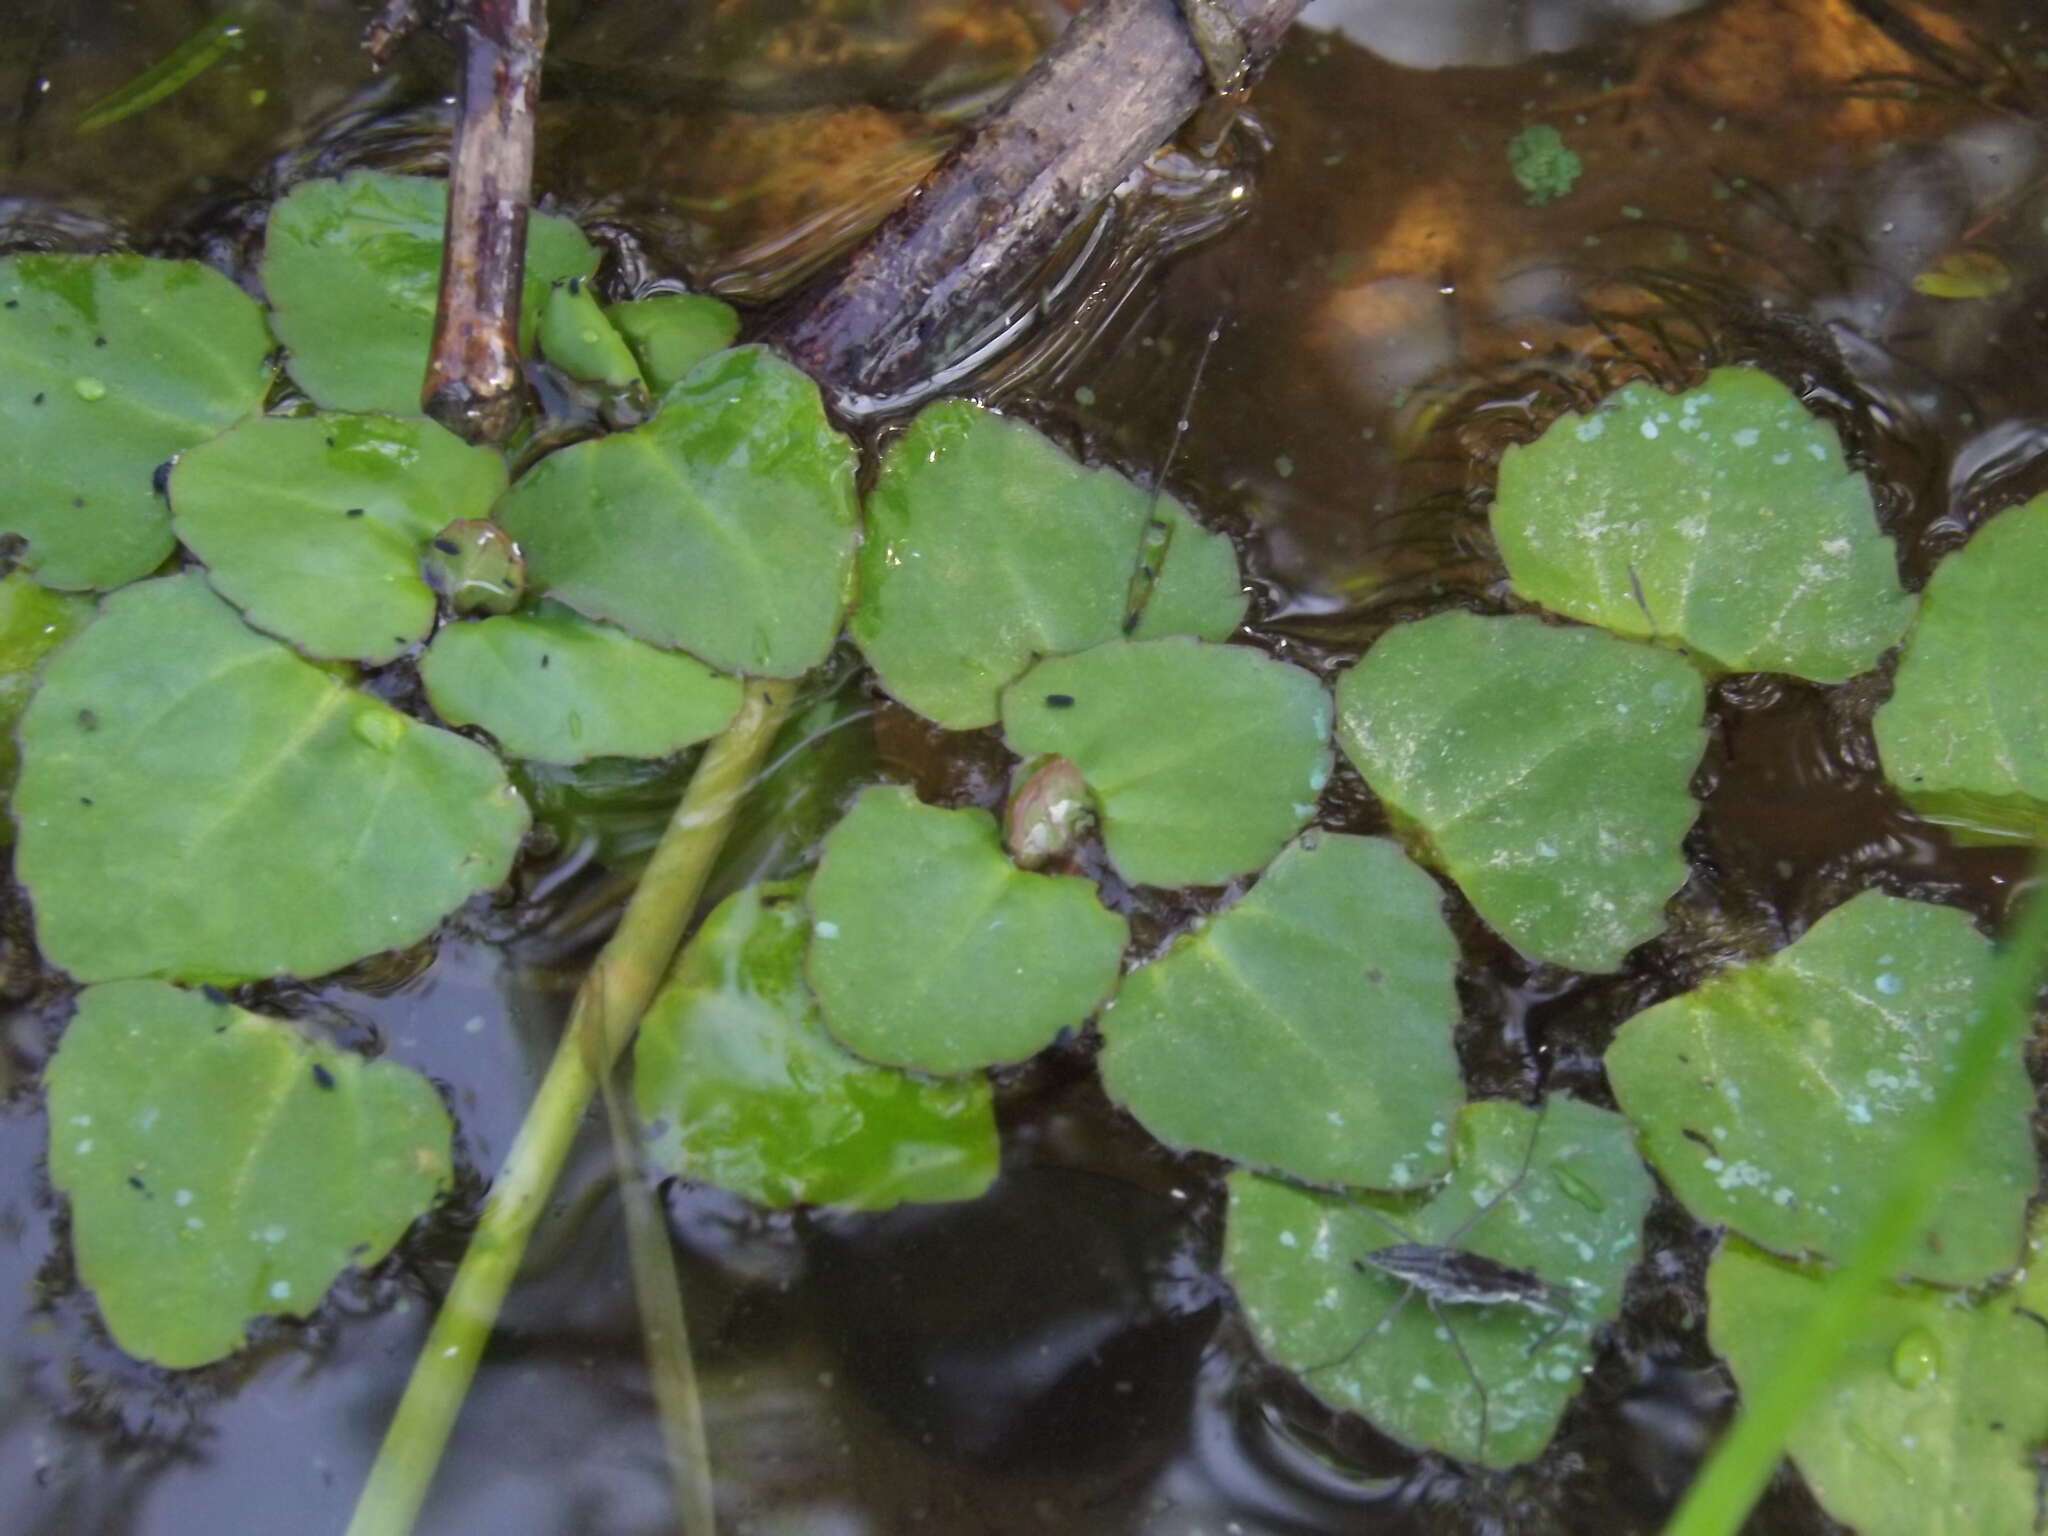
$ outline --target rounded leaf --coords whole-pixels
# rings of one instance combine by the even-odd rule
[[[832,1035],[865,1058],[934,1073],[956,1073],[1028,1057],[1091,1015],[1115,985],[1127,931],[1123,918],[1101,907],[1094,884],[1082,878],[1020,871],[1003,854],[993,818],[979,809],[951,810],[922,805],[907,786],[873,786],[864,791],[828,838],[808,895],[814,928],[808,970]]]
[[[1143,489],[1111,470],[1083,467],[1033,428],[961,400],[928,406],[888,452],[866,506],[871,530],[861,556],[861,597],[850,630],[891,695],[950,729],[979,728],[998,719],[1000,691],[1038,657],[1081,650],[1131,632],[1142,639],[1182,632],[1220,641],[1243,619],[1245,596],[1228,539],[1201,530],[1172,498]],[[1149,553],[1154,586],[1133,631],[1125,629],[1133,586]]]
[[[984,1192],[998,1171],[998,1145],[987,1079],[935,1082],[860,1061],[827,1036],[803,972],[812,929],[800,882],[747,886],[716,907],[686,948],[641,1023],[635,1050],[634,1088],[654,1159],[682,1178],[711,1182],[771,1208],[813,1203],[877,1210],[902,1203],[970,1200]]]
[[[1993,948],[1960,910],[1865,891],[1821,919],[1793,945],[1760,963],[1734,968],[1625,1022],[1608,1050],[1605,1063],[1617,1100],[1642,1134],[1645,1152],[1690,1211],[1783,1255],[1843,1258],[1872,1218],[1886,1190],[1870,1173],[1892,1164],[1940,1093],[1963,1035],[1990,995]],[[1968,1150],[1914,1254],[1909,1273],[1943,1284],[1971,1285],[2012,1267],[2020,1251],[2027,1202],[2038,1178],[2028,1119],[2033,1097],[2015,1040],[1971,1130]]]
[[[1081,653],[1040,662],[1002,696],[1005,742],[1019,755],[1057,754],[1077,766],[1100,806],[1106,848],[1124,877],[1135,883],[1166,887],[1219,884],[1263,867],[1308,822],[1331,767],[1329,694],[1313,675],[1255,651],[1179,637],[1137,642],[1113,641]]]
[[[604,314],[631,348],[650,389],[658,396],[680,381],[706,357],[731,345],[738,332],[738,315],[729,305],[705,295],[661,294],[608,306]]]
[[[821,662],[837,634],[856,532],[852,447],[827,422],[816,386],[807,377],[760,347],[718,353],[669,393],[663,409],[642,427],[554,452],[518,481],[500,506],[499,520],[526,551],[530,578],[551,595],[592,617],[609,621],[658,646],[684,648],[721,670],[764,676],[795,677]]]
[[[2048,609],[2040,598],[2048,579],[2048,494],[1993,518],[1939,565],[1926,589],[1918,621],[1908,637],[1890,700],[1875,714],[1875,737],[1886,776],[1917,811],[1981,836],[2048,840]]]
[[[332,409],[417,414],[431,344],[439,286],[448,189],[442,180],[358,169],[341,178],[303,181],[270,208],[262,270],[277,333],[289,350],[287,365],[292,376],[316,403]],[[599,254],[570,220],[534,212],[528,219],[522,295],[521,337],[530,338],[542,298],[553,280],[594,273]]]
[[[1892,541],[1879,532],[1867,481],[1847,468],[1835,433],[1772,376],[1751,367],[1723,367],[1694,389],[1672,396],[1642,381],[1624,386],[1586,415],[1564,414],[1535,443],[1509,449],[1502,461],[1491,523],[1516,592],[1561,614],[1684,649],[1704,665],[1727,671],[1774,671],[1834,683],[1869,668],[1903,633],[1914,608],[1898,581]]]
[[[1680,845],[1698,810],[1688,787],[1705,745],[1703,687],[1696,671],[1680,658],[1591,630],[1550,625],[1534,617],[1482,617],[1454,611],[1394,628],[1338,682],[1339,737],[1347,754],[1427,860],[1446,871],[1493,929],[1531,957],[1591,972],[1615,970],[1629,950],[1663,931],[1663,906],[1688,875]]]
[[[525,809],[490,753],[461,737],[417,723],[250,629],[195,573],[134,586],[106,599],[99,618],[52,660],[18,731],[24,761],[15,806],[19,830],[17,870],[33,897],[40,947],[49,960],[86,982],[148,976],[222,983],[281,974],[318,976],[376,951],[415,943],[467,896],[504,880],[528,822]]]
[[[450,519],[483,516],[506,486],[504,461],[424,419],[369,415],[254,418],[183,455],[170,478],[170,494],[177,536],[207,564],[209,580],[254,623],[315,657],[387,662],[426,637],[432,628],[437,599],[422,575],[422,557],[430,541]]]
[[[451,1173],[451,1122],[431,1084],[408,1068],[310,1042],[295,1028],[155,981],[128,981],[87,988],[47,1070],[51,1182],[70,1199],[76,1260],[116,1342],[131,1355],[174,1368],[197,1366],[233,1353],[260,1315],[309,1313],[345,1267],[374,1265],[447,1188]]]
[[[1528,1461],[1543,1450],[1591,1361],[1593,1334],[1619,1313],[1624,1280],[1640,1251],[1640,1226],[1654,1189],[1621,1117],[1569,1098],[1553,1097],[1540,1111],[1497,1100],[1470,1104],[1458,1118],[1452,1177],[1428,1199],[1317,1193],[1248,1172],[1232,1173],[1224,1265],[1259,1347],[1328,1404],[1363,1415],[1390,1436],[1496,1469]],[[1551,1313],[1510,1301],[1439,1301],[1434,1311],[1422,1290],[1360,1260],[1406,1241],[1492,1259],[1542,1286]]]
[[[170,555],[175,541],[154,477],[166,460],[213,435],[261,404],[271,376],[265,360],[272,345],[259,306],[224,276],[197,263],[128,256],[37,255],[0,258],[0,527],[28,540],[24,563],[44,585],[68,589],[115,587],[149,574]]]
[[[482,726],[512,756],[568,765],[601,756],[660,758],[718,733],[734,718],[742,701],[740,681],[712,671],[690,656],[659,650],[617,630],[548,603],[532,613],[448,625],[438,633],[421,662],[421,675],[434,711],[450,724]]]
[[[1449,1131],[1464,1097],[1452,1033],[1460,1012],[1454,984],[1459,955],[1434,882],[1387,840],[1312,832],[1281,853],[1246,896],[1128,976],[1100,1020],[1104,1087],[1158,1138],[1317,1183],[1406,1188],[1440,1177],[1449,1167]]]

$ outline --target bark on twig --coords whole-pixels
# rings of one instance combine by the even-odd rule
[[[426,414],[472,442],[503,443],[520,416],[524,386],[519,357],[518,322],[534,158],[534,126],[546,29],[545,0],[470,0],[457,14],[460,75],[438,312],[421,404]]]
[[[1303,0],[1101,0],[1078,18],[1000,106],[936,169],[920,191],[876,230],[826,285],[799,302],[769,338],[854,412],[896,403],[930,375],[987,339],[1063,237],[1196,110],[1218,82],[1241,89],[1268,64]]]

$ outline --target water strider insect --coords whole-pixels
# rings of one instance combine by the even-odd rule
[[[1402,1292],[1362,1333],[1346,1353],[1304,1372],[1307,1378],[1353,1359],[1366,1342],[1390,1326],[1401,1311],[1418,1296],[1438,1322],[1479,1401],[1479,1460],[1483,1462],[1490,1429],[1490,1402],[1486,1387],[1443,1307],[1514,1305],[1552,1321],[1525,1351],[1532,1356],[1574,1315],[1572,1293],[1529,1270],[1459,1247],[1460,1241],[1527,1180],[1545,1116],[1538,1110],[1517,1173],[1438,1242],[1423,1242],[1382,1212],[1361,1203],[1354,1207],[1387,1228],[1398,1241],[1372,1250],[1352,1261],[1359,1273],[1378,1272],[1404,1284]]]

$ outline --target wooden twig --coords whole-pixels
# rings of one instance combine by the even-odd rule
[[[1077,19],[997,108],[932,174],[917,194],[879,227],[825,285],[802,298],[775,327],[769,338],[856,414],[900,403],[940,368],[986,342],[1061,240],[1220,86],[1242,90],[1269,62],[1303,0],[1100,0]]]

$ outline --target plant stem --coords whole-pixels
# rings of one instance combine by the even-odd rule
[[[1884,1286],[1906,1265],[1914,1241],[1961,1160],[1961,1151],[1985,1094],[2027,1031],[2048,939],[2048,890],[2027,900],[1992,976],[1985,1007],[1967,1032],[1940,1099],[1901,1152],[1886,1200],[1811,1309],[1791,1348],[1754,1390],[1745,1393],[1739,1414],[1665,1529],[1664,1536],[1732,1536],[1742,1525],[1780,1458],[1786,1440],[1828,1384]]]
[[[480,1215],[479,1222],[399,1404],[348,1528],[349,1536],[400,1536],[411,1530],[522,1256],[596,1090],[596,1073],[608,1070],[630,1039],[681,940],[741,800],[787,713],[797,685],[779,681],[751,681],[739,716],[708,748],[616,929],[580,987],[560,1044]]]

